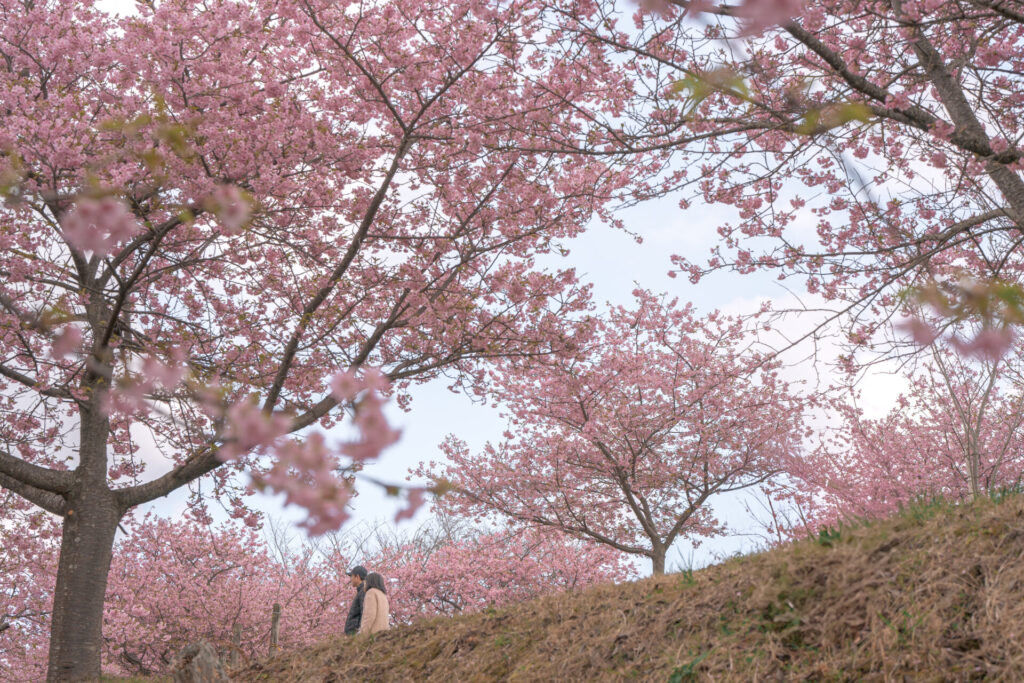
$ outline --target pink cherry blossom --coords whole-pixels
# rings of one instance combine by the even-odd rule
[[[243,400],[232,405],[225,414],[226,429],[224,435],[224,445],[219,450],[219,458],[227,462],[239,457],[256,448],[265,448],[273,445],[290,431],[290,420],[287,416],[279,414],[266,414],[253,400]]]
[[[51,356],[55,359],[62,360],[69,355],[75,353],[80,349],[83,339],[81,330],[76,325],[70,324],[63,327],[56,336],[51,351]]]
[[[355,409],[356,413],[353,422],[359,431],[359,437],[342,445],[341,451],[355,462],[362,462],[377,458],[383,449],[396,443],[400,437],[400,431],[390,427],[382,411],[383,401],[377,396],[375,392],[371,392],[357,403]]]
[[[735,13],[742,20],[743,34],[750,35],[763,33],[767,29],[795,20],[803,14],[804,6],[804,0],[744,0]]]
[[[239,234],[248,223],[252,214],[249,201],[238,187],[231,185],[221,185],[210,195],[209,202],[214,213],[221,223],[226,234],[233,235]]]
[[[950,339],[951,346],[964,356],[988,360],[997,360],[1006,354],[1010,349],[1014,340],[1013,330],[1005,326],[997,329],[993,328],[984,329],[971,339],[966,341],[955,336]]]
[[[71,247],[83,252],[90,252],[101,256],[113,253],[117,247],[143,230],[137,219],[123,202],[113,197],[94,199],[85,197],[77,200],[71,210],[62,216],[61,225],[65,238]]]
[[[407,500],[407,505],[396,513],[394,519],[396,523],[405,520],[413,518],[416,513],[425,503],[425,489],[417,487],[409,490]]]
[[[930,345],[938,337],[939,333],[929,324],[915,317],[910,317],[908,320],[898,325],[898,329],[907,332],[917,344],[924,346]]]
[[[718,237],[704,255],[690,251],[673,256],[674,270],[695,282],[716,272],[769,273],[827,301],[839,312],[832,327],[870,325],[870,344],[851,341],[854,365],[870,358],[864,348],[895,355],[904,352],[903,334],[892,334],[888,322],[906,313],[907,296],[928,281],[954,284],[965,275],[980,282],[1020,283],[1024,278],[1016,216],[1024,215],[1024,176],[1020,141],[1022,85],[1006,75],[1016,73],[1024,43],[1024,26],[990,3],[974,6],[966,15],[959,4],[934,0],[800,3],[796,0],[691,3],[677,0],[674,5],[700,17],[688,23],[670,13],[638,12],[633,30],[580,22],[579,31],[617,46],[641,87],[633,111],[653,112],[632,132],[637,143],[663,145],[666,176],[646,193],[670,195],[684,206],[716,207]],[[995,333],[984,336],[977,350],[967,339],[967,352],[997,353],[1003,344]],[[724,47],[722,42],[741,36],[743,45]],[[1020,325],[1018,314],[1004,319]]]
[[[335,473],[338,468],[338,457],[331,452],[323,435],[315,432],[302,440],[288,440],[276,448],[277,460],[268,472],[254,476],[254,483],[259,489],[267,488],[275,492],[285,493],[285,503],[299,505],[308,512],[308,518],[300,523],[314,536],[339,529],[350,516],[346,507],[353,494],[352,482],[341,478]]]

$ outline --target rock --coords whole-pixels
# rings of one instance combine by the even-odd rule
[[[230,683],[230,680],[214,647],[204,639],[187,646],[177,655],[172,663],[172,679],[174,683]]]

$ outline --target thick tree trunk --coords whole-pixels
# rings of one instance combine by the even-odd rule
[[[75,470],[65,509],[61,547],[52,614],[48,667],[48,681],[96,681],[101,674],[102,619],[105,595],[115,536],[119,522],[124,512],[107,484],[107,440],[110,422],[96,406],[100,400],[94,400],[81,414],[79,465]]]
[[[103,608],[114,539],[121,514],[110,491],[104,487],[98,490],[83,486],[72,492],[63,524],[63,533],[52,615],[48,669],[48,681],[94,681],[100,677]]]

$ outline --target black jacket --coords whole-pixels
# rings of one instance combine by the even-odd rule
[[[355,634],[359,631],[362,616],[365,588],[365,582],[358,587],[356,596],[353,600],[346,621],[344,630],[345,634]]]

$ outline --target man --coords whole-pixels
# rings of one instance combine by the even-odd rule
[[[350,578],[351,585],[357,589],[356,595],[352,602],[346,622],[344,631],[346,635],[353,635],[358,633],[361,622],[365,590],[364,581],[367,575],[367,570],[362,565],[357,565],[348,571],[347,574]]]

